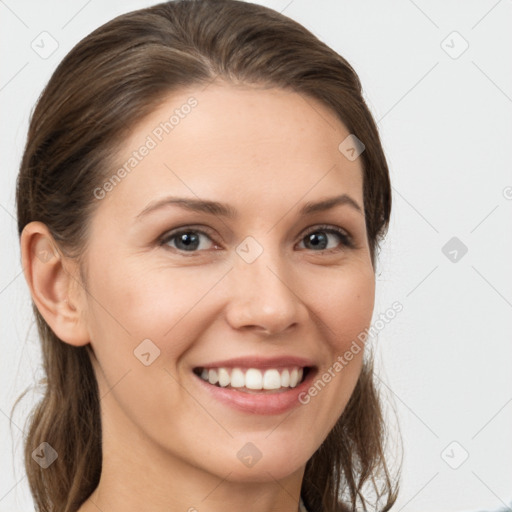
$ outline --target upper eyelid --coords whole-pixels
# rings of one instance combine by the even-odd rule
[[[344,228],[340,226],[337,226],[333,224],[318,224],[304,229],[301,233],[306,233],[317,230],[323,230],[321,229],[327,230],[331,229],[337,231],[341,231],[347,235],[347,236],[351,236],[351,234]]]
[[[205,226],[188,225],[184,225],[165,231],[159,238],[159,240],[165,240],[175,236],[181,233],[190,231],[203,233],[211,237],[214,236],[214,230]]]

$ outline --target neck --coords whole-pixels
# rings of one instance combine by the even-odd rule
[[[301,484],[305,467],[281,479],[273,478],[270,473],[256,481],[241,481],[230,478],[230,471],[221,469],[215,474],[205,471],[167,452],[131,428],[119,428],[120,423],[102,419],[103,451],[102,471],[100,481],[96,489],[80,508],[78,512],[138,512],[143,509],[152,512],[197,512],[205,510],[209,512],[237,512],[247,509],[249,503],[251,512],[298,512]]]
[[[204,510],[211,512],[233,512],[247,509],[249,502],[251,512],[298,512],[299,508],[300,482],[303,474],[291,475],[288,479],[257,483],[237,482],[229,481],[229,474],[224,479],[211,475],[200,475],[192,470],[170,471],[166,474],[160,473],[154,466],[150,471],[147,465],[145,469],[145,475],[135,477],[134,473],[139,468],[126,466],[127,471],[122,473],[107,466],[96,489],[78,512],[133,512],[143,510],[154,512],[198,512]]]

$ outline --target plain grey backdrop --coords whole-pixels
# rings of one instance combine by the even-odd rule
[[[394,510],[408,512],[454,512],[493,509],[512,502],[512,152],[512,0],[425,1],[269,0],[261,3],[291,16],[348,59],[361,77],[367,101],[378,123],[390,167],[393,190],[393,212],[389,234],[380,254],[374,322],[397,300],[404,310],[379,330],[375,344],[378,380],[389,401],[390,424],[396,429],[393,406],[398,419],[404,450],[401,492]],[[71,47],[95,28],[119,14],[158,3],[145,0],[45,0],[0,0],[0,55],[1,168],[0,205],[1,253],[0,278],[1,351],[0,364],[0,512],[34,510],[22,464],[22,432],[26,415],[39,396],[29,393],[9,425],[8,417],[15,398],[41,376],[39,344],[30,306],[30,297],[21,268],[14,201],[16,177],[31,110],[54,69]]]

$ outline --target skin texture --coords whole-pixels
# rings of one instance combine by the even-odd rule
[[[133,131],[116,159],[121,167],[150,135],[158,144],[99,201],[93,217],[85,260],[88,282],[81,284],[77,265],[59,252],[45,225],[34,221],[22,233],[23,265],[34,301],[52,329],[66,344],[91,346],[100,391],[103,434],[103,464],[100,485],[79,512],[188,511],[227,512],[249,508],[255,512],[296,512],[305,464],[326,437],[347,404],[361,370],[363,350],[310,401],[282,414],[261,415],[242,412],[215,400],[204,391],[191,369],[207,362],[242,356],[298,356],[313,359],[320,377],[370,324],[374,303],[375,281],[366,235],[360,158],[349,162],[337,148],[350,133],[331,111],[315,100],[287,90],[216,82],[205,88],[197,86],[175,92]],[[234,219],[169,206],[135,219],[149,203],[169,195],[226,202],[239,212]],[[176,237],[160,245],[158,238],[183,225],[210,231],[200,235],[200,246],[193,253],[183,250]],[[345,193],[361,206],[361,213],[347,204],[300,218],[300,206]],[[152,131],[193,96],[198,104],[159,142]],[[144,339],[151,339],[161,354],[147,367],[133,353]],[[250,235],[264,251],[249,265],[235,250]],[[236,454],[249,441],[263,454],[253,467],[243,465]],[[347,247],[337,235],[315,227],[322,224],[339,227],[352,236],[354,247]],[[311,231],[328,238],[328,249],[315,248],[305,238]],[[44,261],[36,255],[53,246],[54,256]]]

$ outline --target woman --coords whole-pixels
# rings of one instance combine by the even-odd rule
[[[34,111],[18,180],[17,203],[22,260],[40,333],[46,376],[44,398],[34,411],[25,448],[26,469],[37,508],[42,511],[179,511],[344,511],[374,505],[377,510],[390,510],[399,488],[390,475],[384,456],[385,429],[373,377],[372,360],[364,345],[374,306],[376,254],[389,222],[391,199],[388,169],[374,121],[362,97],[358,76],[346,61],[297,23],[267,8],[243,2],[202,0],[164,3],[120,16],[93,32],[72,49],[53,74]]]

